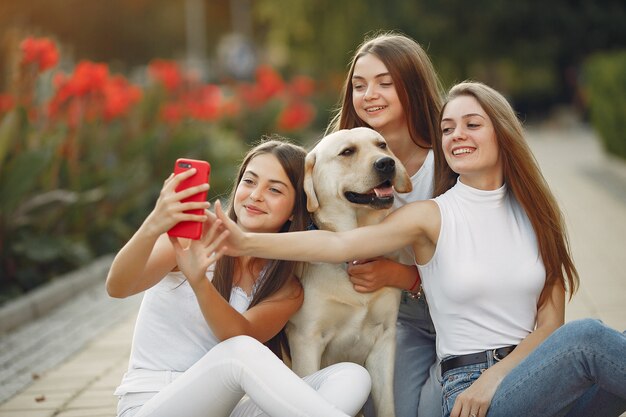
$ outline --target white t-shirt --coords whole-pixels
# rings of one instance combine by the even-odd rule
[[[535,329],[538,300],[545,283],[545,269],[539,252],[536,236],[527,215],[505,185],[496,191],[477,190],[458,181],[454,187],[434,200],[439,205],[441,216],[441,227],[436,249],[432,259],[426,265],[418,265],[429,304],[431,314],[437,333],[437,354],[440,359],[453,355],[462,355],[517,344]]]
[[[145,292],[136,321],[128,370],[124,376],[120,385],[115,391],[115,395],[122,395],[129,392],[154,392],[159,391],[194,364],[219,342],[206,322],[192,288],[182,272],[171,272],[157,284]],[[240,313],[246,312],[252,300],[240,287],[233,287],[229,303]],[[207,279],[212,279],[212,272],[207,272]]]
[[[395,210],[409,203],[424,200],[431,199],[433,195],[434,165],[434,155],[432,149],[430,149],[420,169],[410,178],[412,185],[412,191],[408,193],[398,193],[394,191],[394,201],[392,209]],[[407,247],[400,251],[399,262],[408,265],[415,265],[415,260],[412,247]]]

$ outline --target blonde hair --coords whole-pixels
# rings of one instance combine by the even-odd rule
[[[570,299],[578,288],[579,276],[572,259],[564,219],[559,207],[525,139],[522,126],[513,109],[506,99],[498,92],[482,83],[466,81],[451,87],[442,109],[442,115],[447,103],[460,96],[470,96],[476,99],[493,124],[503,168],[504,180],[508,188],[524,210],[530,221],[537,237],[539,251],[546,269],[546,286],[558,284],[570,292]],[[458,175],[454,174],[444,178],[444,182],[436,183],[436,187],[440,192],[450,188]],[[437,141],[436,147],[443,153],[441,141]]]

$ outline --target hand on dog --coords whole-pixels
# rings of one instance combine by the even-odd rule
[[[349,275],[355,291],[365,293],[376,291],[386,286],[407,289],[414,284],[416,275],[415,266],[406,265],[381,257],[362,260],[356,260],[348,263],[347,271]]]
[[[387,281],[391,275],[396,263],[385,258],[381,257],[374,258],[361,260],[355,260],[348,263],[347,271],[349,275],[355,291],[360,292],[367,293],[376,291],[391,284]]]

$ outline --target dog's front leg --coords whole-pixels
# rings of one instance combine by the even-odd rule
[[[366,360],[365,367],[369,372],[372,379],[372,389],[371,394],[376,412],[377,417],[395,417],[395,411],[393,389],[394,378],[393,378],[395,359],[396,333],[395,321],[393,325],[389,326],[383,333],[380,339],[376,342]]]
[[[302,377],[309,375],[321,369],[321,360],[322,354],[325,348],[325,344],[320,337],[316,337],[308,333],[303,332],[289,323],[287,327],[287,331],[291,356],[292,362],[292,370],[298,375]]]

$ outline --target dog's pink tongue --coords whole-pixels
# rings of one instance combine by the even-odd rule
[[[392,195],[393,195],[393,188],[390,186],[386,187],[382,187],[374,188],[374,191],[377,197],[388,197]]]

